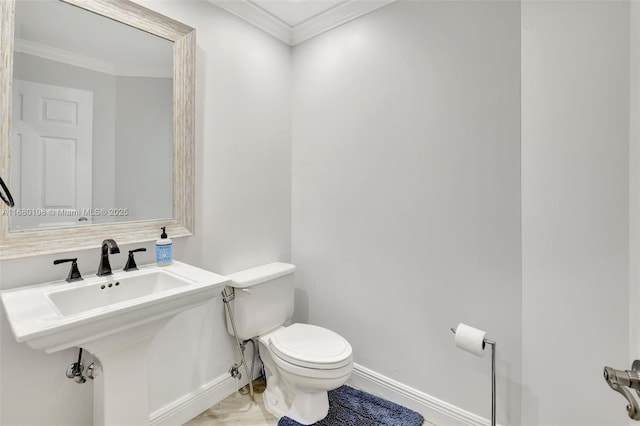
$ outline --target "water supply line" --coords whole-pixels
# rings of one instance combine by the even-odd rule
[[[252,381],[253,365],[252,366],[252,370],[250,375],[244,356],[244,347],[237,334],[234,318],[230,303],[235,297],[235,292],[233,288],[231,288],[231,294],[227,294],[227,287],[221,293],[222,297],[227,313],[227,315],[231,322],[232,327],[241,359],[241,365],[234,365],[230,371],[233,377],[233,371],[237,371],[240,366],[243,366],[248,378],[251,399],[255,401]],[[254,361],[255,359],[255,343],[253,343],[254,355]]]
[[[79,347],[77,362],[73,363],[68,366],[65,374],[67,378],[73,379],[76,383],[81,384],[85,383],[87,378],[94,380],[95,376],[96,363],[92,362],[87,368],[86,376],[83,374],[84,370],[84,364],[82,363],[82,359],[83,349]]]
[[[77,362],[71,364],[67,367],[66,374],[67,377],[74,380],[77,384],[82,384],[86,382],[86,378],[83,375],[84,366],[82,363],[82,348],[79,348]]]
[[[240,348],[243,353],[245,352],[247,342],[252,343],[253,354],[251,366],[249,371],[252,378],[255,370],[255,363],[258,356],[258,349],[256,341],[252,339],[241,341]],[[240,364],[235,364],[230,368],[229,372],[233,378],[241,378],[241,374],[238,369],[243,365],[242,361]]]
[[[254,376],[256,358],[258,357],[258,347],[257,343],[254,339],[250,339],[242,342],[243,352],[246,347],[246,343],[249,342],[252,344],[252,351],[253,349],[252,356],[252,361],[250,369],[250,382],[252,382]],[[241,393],[246,395],[246,392],[241,392]]]

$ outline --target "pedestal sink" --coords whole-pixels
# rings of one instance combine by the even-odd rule
[[[102,371],[94,380],[94,426],[132,426],[149,425],[147,374],[147,352],[151,341],[159,330],[178,313],[205,303],[218,295],[229,280],[225,277],[181,262],[174,262],[171,266],[161,267],[153,265],[142,266],[138,271],[117,272],[107,277],[91,277],[72,283],[57,281],[0,292],[0,296],[12,330],[18,342],[24,342],[32,348],[50,353],[74,347],[80,347],[92,353],[99,361]]]

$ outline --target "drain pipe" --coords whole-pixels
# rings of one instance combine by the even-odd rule
[[[244,354],[243,345],[237,335],[233,313],[229,302],[235,298],[235,292],[233,288],[231,290],[231,294],[227,294],[227,287],[221,293],[224,304],[233,329],[234,335],[241,358],[241,364],[239,365],[235,365],[232,368],[232,377],[234,369],[237,373],[237,369],[242,365],[248,378],[250,391],[250,396],[253,401],[255,401],[253,388],[252,381],[252,374],[250,374],[245,359]],[[255,343],[253,343],[254,355],[254,361],[255,359]],[[252,372],[253,374],[253,365],[252,367]]]

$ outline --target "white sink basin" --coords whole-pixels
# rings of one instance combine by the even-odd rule
[[[171,266],[161,267],[154,265],[141,266],[139,270],[127,272],[119,271],[108,277],[85,276],[83,281],[69,283],[58,281],[3,291],[0,294],[8,319],[17,341],[27,343],[30,347],[51,353],[71,347],[89,347],[88,342],[95,341],[162,318],[173,316],[182,311],[204,303],[217,296],[228,281],[226,277],[179,262],[174,262]]]
[[[86,284],[67,289],[51,291],[45,293],[62,315],[66,316],[118,304],[180,288],[196,282],[165,271],[148,271],[116,279],[99,279],[89,285]]]

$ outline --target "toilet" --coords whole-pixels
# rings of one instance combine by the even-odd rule
[[[267,385],[263,398],[267,410],[279,418],[286,416],[302,424],[309,425],[326,417],[329,408],[327,392],[344,385],[351,375],[353,365],[351,345],[341,336],[330,330],[317,326],[299,323],[289,324],[293,315],[294,301],[294,275],[295,265],[280,262],[276,262],[241,271],[227,276],[232,280],[228,286],[234,289],[234,297],[230,303],[238,339],[242,340],[257,339],[261,358],[265,367]],[[227,314],[227,331],[234,336],[232,325]]]

